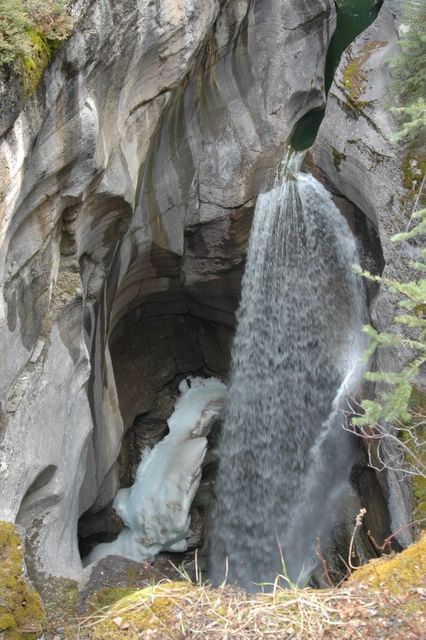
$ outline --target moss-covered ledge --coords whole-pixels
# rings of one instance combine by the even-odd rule
[[[399,594],[409,590],[415,591],[419,589],[424,591],[426,575],[426,532],[418,541],[400,553],[372,560],[367,564],[357,569],[351,577],[351,581],[368,585],[374,589],[385,589],[389,592],[395,594]]]
[[[32,640],[38,638],[43,630],[45,619],[42,603],[38,593],[32,589],[26,577],[23,556],[23,542],[17,529],[13,524],[0,521],[0,637],[5,640]]]
[[[94,603],[102,607],[78,623],[77,631],[87,640],[138,640],[143,637],[152,640],[181,640],[192,637],[207,640],[230,638],[304,638],[314,640],[327,637],[331,640],[352,640],[357,637],[379,640],[386,638],[397,640],[416,640],[422,637],[426,622],[424,603],[424,582],[426,565],[426,534],[418,542],[399,554],[374,561],[354,572],[350,579],[337,588],[327,589],[296,589],[284,579],[274,585],[271,593],[249,594],[225,585],[215,590],[206,585],[166,580],[158,584],[128,593],[113,603],[121,594],[110,590]]]

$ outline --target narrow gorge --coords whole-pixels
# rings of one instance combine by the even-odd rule
[[[398,251],[390,237],[405,229],[424,167],[418,153],[395,138],[399,125],[389,106],[389,60],[398,53],[402,23],[400,3],[391,1],[275,0],[84,0],[67,4],[74,23],[68,38],[56,49],[32,92],[3,64],[0,81],[0,521],[16,525],[24,545],[27,574],[49,606],[72,587],[82,600],[102,584],[119,584],[148,563],[158,579],[175,575],[170,562],[218,586],[225,580],[249,591],[269,590],[279,572],[300,586],[324,587],[344,579],[349,546],[356,565],[380,555],[376,545],[390,538],[396,552],[413,543],[411,479],[390,465],[378,471],[366,442],[347,424],[360,401],[375,394],[374,384],[365,382],[367,339],[361,327],[370,322],[383,333],[393,328],[397,299],[379,282],[356,275],[354,266],[390,278],[405,272],[416,251],[407,243]],[[391,355],[380,352],[372,365],[379,370],[396,369],[407,355],[396,350]],[[353,541],[354,521],[363,508],[366,512],[362,528]]]

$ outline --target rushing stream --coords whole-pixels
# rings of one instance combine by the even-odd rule
[[[210,564],[210,577],[216,585],[226,578],[252,591],[258,583],[272,582],[282,570],[282,553],[290,580],[303,583],[315,564],[315,540],[318,535],[325,546],[336,518],[339,498],[346,487],[353,454],[351,437],[342,429],[342,409],[346,396],[356,387],[361,375],[360,356],[364,348],[361,327],[366,319],[363,286],[351,268],[358,260],[355,242],[347,224],[323,187],[312,176],[299,173],[303,154],[295,153],[284,164],[275,188],[258,198],[249,245],[233,351],[228,403],[220,446],[220,460],[216,491],[217,507],[212,522]]]
[[[85,566],[108,555],[120,555],[139,562],[154,558],[161,550],[181,552],[186,550],[190,526],[190,509],[201,478],[201,468],[207,448],[207,437],[211,424],[220,413],[226,392],[226,386],[216,378],[207,379],[189,377],[181,381],[179,386],[180,396],[168,421],[169,433],[154,447],[145,451],[138,466],[134,483],[130,488],[120,489],[113,502],[114,509],[123,521],[124,526],[117,539],[111,542],[98,544],[84,560]]]

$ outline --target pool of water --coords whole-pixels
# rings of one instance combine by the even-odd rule
[[[373,0],[336,0],[337,19],[336,30],[331,40],[327,54],[325,70],[325,89],[327,94],[330,88],[338,65],[343,52],[355,38],[371,24],[377,16],[379,7]],[[297,150],[304,150],[310,147],[314,143],[319,127],[324,116],[324,110],[314,110],[305,115],[297,124],[291,136],[291,146]]]
[[[374,0],[340,0],[336,2],[337,20],[336,30],[329,45],[326,62],[325,77],[325,87],[327,94],[332,83],[333,78],[343,52],[355,38],[371,24],[377,16],[379,7],[375,4]]]

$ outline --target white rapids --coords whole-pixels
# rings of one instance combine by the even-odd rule
[[[179,389],[181,393],[172,416],[168,419],[169,434],[151,450],[147,451],[138,466],[134,484],[130,487],[119,491],[113,503],[114,508],[126,525],[115,541],[97,545],[85,560],[86,565],[109,555],[119,555],[138,561],[151,559],[162,550],[182,552],[187,549],[187,538],[190,527],[190,508],[201,479],[201,469],[207,446],[207,436],[211,424],[221,412],[226,392],[226,386],[216,378],[190,378],[181,381]]]

